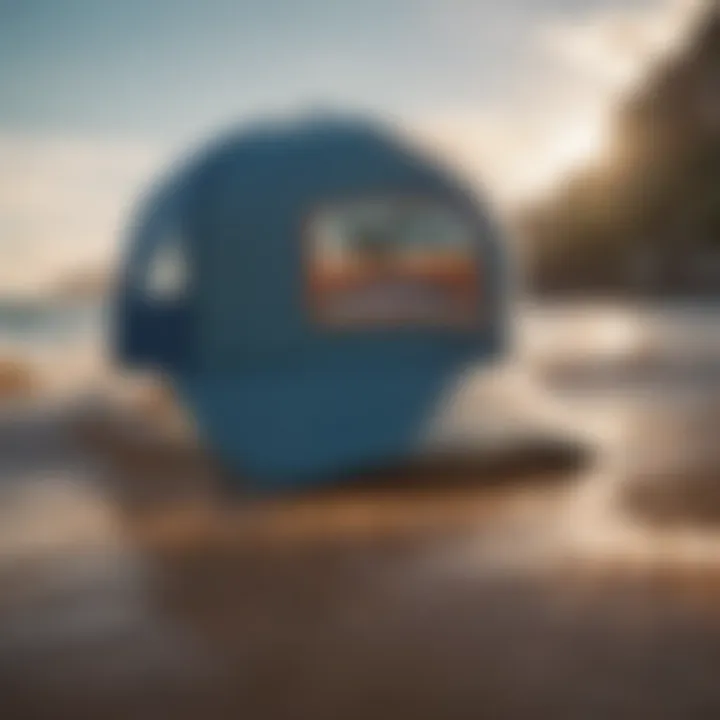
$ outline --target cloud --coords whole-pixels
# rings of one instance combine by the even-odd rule
[[[163,153],[158,149],[139,142],[115,141],[23,135],[0,132],[0,294],[35,291],[68,273],[87,268],[106,267],[116,251],[131,204],[156,169]]]
[[[645,77],[655,63],[681,46],[703,6],[700,0],[656,0],[654,4],[593,12],[573,19],[547,19],[535,28],[536,44],[526,71],[528,79],[524,85],[504,97],[491,108],[483,107],[424,118],[417,124],[418,135],[436,150],[464,168],[471,176],[482,179],[494,198],[503,206],[511,208],[548,190],[564,175],[601,154],[609,138],[612,116],[618,100],[626,95]]]
[[[578,20],[553,21],[541,27],[538,33],[539,45],[557,61],[600,86],[612,92],[625,91],[638,82],[652,65],[678,48],[686,37],[688,31],[706,4],[701,0],[662,0],[650,6],[610,10],[595,13]]]

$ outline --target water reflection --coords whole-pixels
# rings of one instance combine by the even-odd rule
[[[578,423],[590,429],[602,450],[597,467],[577,484],[559,527],[568,534],[566,540],[584,557],[634,564],[705,564],[720,568],[720,535],[717,528],[720,520],[720,451],[716,438],[720,414],[720,323],[715,307],[670,307],[662,309],[616,309],[600,314],[585,309],[538,311],[529,317],[524,350],[557,398],[561,398]]]

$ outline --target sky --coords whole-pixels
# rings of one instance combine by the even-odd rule
[[[504,208],[543,190],[576,163],[600,151],[612,105],[679,38],[701,0],[179,0],[0,0],[0,294],[36,290],[74,273],[108,266],[115,259],[133,201],[170,160],[231,124],[274,116],[321,110],[358,112],[391,120],[455,164]]]

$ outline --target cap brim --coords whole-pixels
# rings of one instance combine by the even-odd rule
[[[449,385],[461,370],[462,363],[445,358],[442,362],[390,368],[348,367],[329,369],[311,368],[289,372],[262,370],[232,374],[186,377],[178,382],[181,394],[193,413],[201,436],[220,461],[258,489],[292,488],[326,483],[339,476],[397,461],[416,452],[426,429],[433,419]]]

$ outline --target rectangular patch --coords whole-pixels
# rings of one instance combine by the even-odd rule
[[[310,311],[315,322],[329,327],[382,326],[411,326],[453,328],[473,328],[480,319],[480,267],[476,231],[473,223],[452,207],[437,201],[391,197],[348,201],[324,207],[310,217],[307,228],[308,258],[308,291]]]

